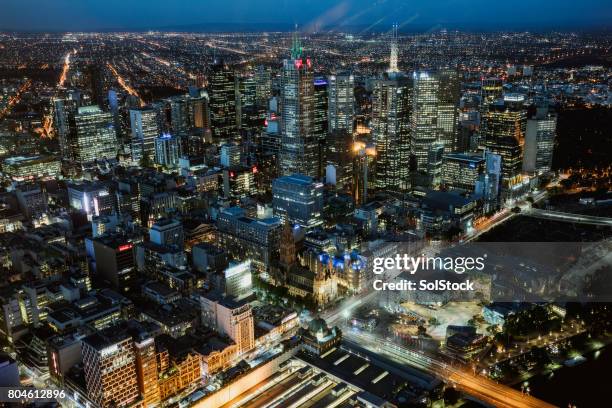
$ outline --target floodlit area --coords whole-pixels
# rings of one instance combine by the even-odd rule
[[[470,320],[476,315],[481,315],[482,308],[477,302],[451,302],[441,306],[434,306],[430,307],[413,303],[403,303],[402,306],[407,310],[414,312],[423,318],[426,322],[427,333],[433,338],[437,340],[441,340],[445,339],[447,326],[452,325],[467,325]],[[487,323],[481,323],[475,322],[478,332],[486,332]],[[429,323],[433,319],[437,320],[435,325]]]

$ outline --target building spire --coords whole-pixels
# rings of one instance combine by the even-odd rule
[[[399,28],[397,24],[392,25],[392,32],[390,52],[390,63],[388,72],[395,73],[399,72],[398,65],[398,46],[397,42],[398,28]]]
[[[292,60],[300,59],[302,56],[303,49],[300,42],[297,28],[297,24],[296,23],[292,38],[291,55]]]

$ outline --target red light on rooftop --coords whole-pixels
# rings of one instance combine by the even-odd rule
[[[130,243],[128,244],[122,245],[118,247],[119,252],[122,252],[131,249],[133,246],[134,245]]]

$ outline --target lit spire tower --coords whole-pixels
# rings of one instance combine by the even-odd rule
[[[399,73],[398,64],[398,45],[397,41],[398,31],[398,25],[394,24],[392,28],[392,35],[390,53],[390,63],[388,72],[393,73]]]

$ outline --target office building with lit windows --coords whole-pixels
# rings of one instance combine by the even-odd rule
[[[235,167],[225,168],[222,173],[223,177],[223,196],[237,203],[242,199],[257,193],[257,187],[255,181],[255,176],[258,171],[256,166],[251,167],[243,166],[233,166]]]
[[[458,71],[453,69],[441,69],[435,72],[439,82],[437,114],[438,142],[443,144],[445,153],[450,153],[456,150],[457,142],[457,132],[459,113],[460,92],[461,88],[460,77]]]
[[[294,175],[281,177],[273,180],[272,187],[273,200],[272,200],[274,215],[284,221],[299,225],[305,228],[311,228],[316,226],[322,224],[323,198],[323,184],[314,180],[313,178],[300,174],[292,174]]]
[[[146,408],[158,406],[161,401],[161,396],[158,381],[158,370],[156,345],[153,337],[145,333],[140,333],[134,340],[134,346],[135,362],[139,392],[142,398],[143,403]]]
[[[173,135],[167,134],[163,134],[155,139],[155,163],[166,168],[173,169],[178,167],[181,154],[181,148],[179,139]]]
[[[217,59],[212,67],[212,71],[209,76],[210,94],[210,118],[213,135],[213,139],[217,142],[226,142],[237,137],[237,122],[236,99],[237,94],[235,76],[233,70],[221,60]]]
[[[129,110],[131,133],[131,147],[132,161],[139,164],[145,155],[152,163],[155,156],[155,140],[161,133],[161,119],[158,111],[150,106],[146,108],[134,108]]]
[[[294,173],[302,173],[312,177],[317,177],[319,172],[318,149],[319,144],[315,130],[315,89],[312,62],[310,58],[304,57],[302,47],[295,33],[291,50],[291,57],[284,60],[281,75],[281,140],[279,158],[281,175],[290,175]]]
[[[231,264],[223,271],[225,282],[225,295],[230,298],[237,300],[241,300],[246,298],[253,294],[252,278],[251,265],[252,261],[248,260],[243,262]]]
[[[92,216],[107,215],[112,214],[116,206],[116,196],[112,193],[109,185],[104,182],[84,182],[80,183],[69,183],[67,186],[68,198],[70,207],[83,212],[87,214],[90,219]]]
[[[372,96],[372,119],[371,123],[372,135],[375,144],[376,156],[376,163],[375,182],[378,189],[394,191],[407,191],[410,187],[410,117],[412,110],[412,84],[410,79],[399,74],[390,77],[385,73],[385,77],[375,80]]]
[[[242,354],[252,350],[255,346],[254,319],[251,305],[245,301],[238,301],[225,297],[220,297],[214,294],[210,293],[205,295],[200,296],[200,301],[202,313],[202,321],[208,326],[213,328],[222,334],[227,336],[235,342],[238,347],[238,353]]]
[[[481,136],[483,140],[484,147],[491,152],[501,156],[501,189],[508,193],[522,181],[521,175],[523,156],[523,146],[525,141],[526,121],[526,110],[524,106],[525,96],[520,94],[507,94],[503,99],[490,104],[487,110],[483,115],[481,126]]]
[[[4,159],[1,166],[3,175],[15,181],[19,181],[37,179],[54,179],[61,175],[61,162],[57,157],[51,156],[14,156]]]
[[[475,191],[476,184],[482,174],[485,173],[486,167],[485,159],[482,155],[458,153],[451,153],[443,155],[442,172],[441,170],[442,180],[442,185],[448,189],[461,189],[469,191]]]
[[[355,112],[354,90],[355,84],[353,73],[348,72],[339,72],[328,77],[328,128],[330,133],[338,129],[345,129],[352,135]]]
[[[280,236],[282,226],[280,220],[274,217],[258,219],[247,216],[245,210],[239,207],[230,207],[220,211],[216,224],[218,231],[218,244],[227,250],[230,255],[242,259],[252,259],[252,270],[256,273],[268,272],[272,261],[278,252]]]
[[[118,140],[112,113],[102,111],[99,107],[95,106],[80,107],[74,118],[76,136],[75,139],[76,142],[75,161],[82,165],[89,164],[95,161],[116,159],[118,150],[117,146]]]
[[[487,110],[490,104],[503,98],[503,83],[501,79],[493,77],[483,78],[481,82],[481,90],[480,94],[481,98],[481,106],[483,111]]]
[[[137,402],[140,397],[135,360],[136,360],[132,337],[124,331],[111,327],[105,330],[97,332],[83,339],[82,346],[82,352],[87,394],[90,399],[100,406],[104,407],[115,406],[119,407],[132,405]]]
[[[410,131],[411,145],[411,150],[416,160],[416,170],[422,172],[427,172],[428,158],[430,146],[439,140],[438,117],[439,91],[440,83],[439,79],[432,73],[422,71],[413,73],[413,104],[411,118],[411,127]]]
[[[527,120],[524,150],[523,170],[530,174],[544,174],[550,172],[552,164],[553,154],[556,135],[557,122],[557,118],[556,114],[548,111],[548,107],[538,107],[536,115],[534,117]]]

